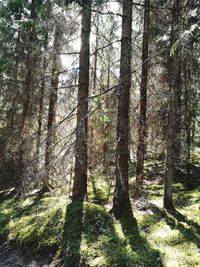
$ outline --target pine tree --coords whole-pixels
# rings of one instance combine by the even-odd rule
[[[149,30],[150,8],[150,2],[149,0],[145,0],[144,15],[144,21],[143,38],[142,61],[141,85],[140,92],[140,107],[139,130],[139,136],[137,152],[137,156],[136,177],[136,188],[135,197],[138,198],[142,196],[143,185],[144,175],[144,162],[146,151],[147,143],[146,145],[147,139],[147,126],[146,122],[147,110],[147,93],[148,79],[148,75],[149,47]]]
[[[129,104],[130,98],[131,76],[131,46],[132,24],[132,0],[124,0],[123,3],[122,31],[121,48],[120,73],[120,78],[118,92],[118,104],[117,127],[117,133],[116,156],[116,181],[114,197],[113,202],[113,212],[116,218],[122,217],[129,207],[130,204],[129,199],[129,192],[128,171],[128,167],[129,151],[128,147],[129,133]]]
[[[89,80],[89,75],[90,53],[90,41],[91,19],[91,1],[89,0],[82,1],[83,6],[82,10],[81,39],[81,43],[79,75],[78,96],[77,119],[76,137],[75,154],[75,173],[72,199],[78,199],[83,200],[87,193],[87,171],[88,165],[87,158],[88,148],[87,150],[88,142],[88,128],[87,124],[88,120],[88,102]]]

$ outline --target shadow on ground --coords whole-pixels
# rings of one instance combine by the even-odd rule
[[[61,266],[69,267],[73,266],[76,267],[81,266],[81,257],[80,252],[82,236],[82,229],[83,223],[82,225],[83,207],[83,202],[81,201],[73,201],[67,206],[63,232],[63,238],[61,251],[61,255],[62,259],[60,265]]]
[[[147,241],[140,235],[136,221],[130,209],[125,218],[120,220],[120,222],[116,222],[110,214],[106,212],[104,208],[96,204],[79,202],[72,202],[67,207],[64,227],[63,240],[63,244],[61,252],[62,258],[60,265],[64,267],[72,266],[76,267],[81,266],[117,266],[121,267],[132,266],[146,266],[150,267],[163,266],[159,252],[151,248]]]
[[[160,255],[159,252],[151,248],[147,241],[141,236],[138,227],[137,222],[133,215],[133,213],[131,207],[127,210],[127,211],[125,215],[120,221],[124,235],[130,244],[131,248],[134,253],[138,254],[141,259],[141,266],[151,267],[156,266],[163,266],[162,260]],[[135,265],[138,266],[140,265]]]
[[[164,210],[160,208],[153,204],[149,204],[149,208],[153,211],[152,212],[161,218],[163,218],[168,225],[169,225],[172,230],[176,229],[184,236],[185,240],[193,243],[196,244],[199,249],[200,249],[200,225],[197,223],[189,219],[177,210],[175,209],[167,211]]]

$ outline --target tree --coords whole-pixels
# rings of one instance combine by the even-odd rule
[[[137,156],[136,177],[136,188],[135,197],[138,198],[142,196],[143,183],[144,177],[144,162],[146,151],[147,127],[146,123],[147,105],[147,93],[148,79],[148,75],[149,47],[149,30],[150,8],[150,2],[149,0],[145,0],[144,15],[143,41],[142,56],[142,69],[141,78],[140,99],[139,132],[139,136],[137,152]]]
[[[47,128],[46,151],[45,149],[45,164],[46,176],[43,180],[46,190],[48,190],[49,184],[49,179],[50,165],[52,162],[53,153],[53,149],[55,141],[55,134],[56,118],[57,102],[58,94],[59,74],[59,70],[60,60],[59,55],[62,36],[62,32],[60,29],[60,25],[58,24],[55,29],[54,37],[53,50],[52,68],[51,79],[51,87],[49,101],[48,117]]]
[[[19,166],[21,170],[19,175],[23,176],[25,168],[26,168],[26,163],[30,155],[31,150],[31,146],[29,138],[30,138],[30,131],[32,122],[32,118],[33,98],[32,100],[33,92],[33,82],[34,62],[34,58],[33,51],[34,43],[36,36],[35,25],[35,21],[37,16],[36,11],[36,0],[32,0],[31,5],[30,23],[29,25],[27,45],[27,54],[26,61],[25,65],[26,67],[25,86],[24,91],[23,108],[21,116],[21,123],[20,134],[21,142],[19,150]],[[21,179],[23,178],[20,178],[19,186],[21,186]]]
[[[45,75],[47,67],[47,58],[45,54],[47,49],[48,39],[48,35],[47,31],[45,35],[44,46],[44,54],[42,60],[43,60],[42,73],[43,75],[40,87],[39,94],[39,106],[38,123],[37,137],[36,146],[36,153],[37,157],[39,157],[40,151],[41,142],[42,128],[42,123],[44,108],[45,87]]]
[[[180,136],[179,132],[180,124],[180,105],[181,89],[181,60],[179,48],[177,45],[177,41],[179,36],[180,18],[180,4],[179,0],[173,0],[171,28],[170,54],[168,70],[169,74],[169,88],[168,111],[167,134],[167,138],[166,142],[167,148],[166,165],[164,187],[164,208],[169,209],[173,209],[172,190],[172,186],[174,178],[174,172],[177,160],[177,156],[179,156],[179,140]],[[176,127],[178,123],[178,128]]]
[[[75,152],[75,174],[73,188],[73,194],[71,198],[83,200],[87,193],[87,168],[88,166],[87,159],[88,133],[88,124],[87,126],[88,118],[88,100],[89,82],[90,46],[90,41],[91,19],[91,0],[82,0],[83,7],[82,8],[81,44],[79,68],[79,73],[78,96],[77,119],[76,137]]]
[[[113,212],[117,219],[118,218],[122,217],[129,207],[129,192],[128,171],[128,167],[129,151],[128,146],[129,134],[129,102],[130,98],[131,76],[131,46],[132,24],[132,1],[130,0],[124,1],[123,2],[122,32],[121,47],[120,72],[120,77],[118,93],[118,104],[117,127],[117,133],[116,156],[116,181],[114,197],[113,202]]]

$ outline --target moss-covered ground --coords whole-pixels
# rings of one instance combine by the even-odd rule
[[[174,184],[174,201],[177,211],[171,214],[163,211],[162,207],[163,185],[158,179],[152,180],[147,180],[145,186],[145,199],[142,208],[137,209],[132,202],[133,210],[128,213],[126,218],[117,222],[109,212],[111,205],[111,199],[113,187],[105,177],[94,177],[90,181],[90,187],[88,201],[83,203],[80,202],[70,203],[67,199],[66,195],[45,195],[41,198],[36,194],[29,195],[24,199],[18,200],[9,195],[5,196],[5,192],[1,192],[0,197],[0,236],[7,238],[11,244],[36,251],[47,251],[51,250],[55,252],[55,259],[61,256],[61,260],[67,262],[65,266],[94,266],[101,267],[119,266],[123,267],[128,266],[146,266],[187,267],[200,266],[200,195],[199,188],[189,190],[184,187],[184,183],[178,183]],[[157,162],[150,162],[146,164],[147,173],[152,168],[161,163]],[[131,178],[131,183],[133,188],[135,178]],[[132,195],[134,190],[132,187],[131,193]]]

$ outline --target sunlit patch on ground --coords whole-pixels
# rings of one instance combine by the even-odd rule
[[[72,254],[79,257],[81,262],[90,266],[106,267],[115,266],[136,266],[157,267],[161,266],[168,267],[191,267],[200,266],[200,212],[199,208],[200,198],[200,193],[198,189],[188,190],[180,183],[174,184],[174,202],[178,211],[183,215],[180,219],[177,217],[163,212],[162,208],[163,202],[162,198],[163,192],[163,185],[158,183],[157,180],[153,182],[148,181],[145,185],[145,196],[143,206],[147,205],[146,209],[137,209],[134,200],[132,200],[134,217],[123,221],[116,221],[110,213],[112,206],[113,185],[106,177],[93,177],[93,181],[89,180],[89,195],[88,202],[84,202],[82,213],[80,219],[82,223],[81,234],[78,240],[72,238],[71,242]],[[18,246],[29,247],[37,251],[52,248],[58,250],[57,255],[59,255],[59,249],[63,241],[63,229],[66,218],[77,212],[76,207],[72,206],[69,214],[66,213],[66,209],[67,203],[65,194],[58,196],[53,196],[46,194],[42,198],[38,198],[36,194],[32,194],[23,200],[16,201],[14,198],[6,199],[1,202],[0,215],[0,234],[7,237],[11,243]],[[80,229],[79,221],[75,222],[72,217],[73,223],[69,224],[71,234],[75,236]],[[146,167],[153,168],[151,161]],[[130,183],[134,184],[134,178],[132,178]],[[157,210],[153,208],[157,206]]]

